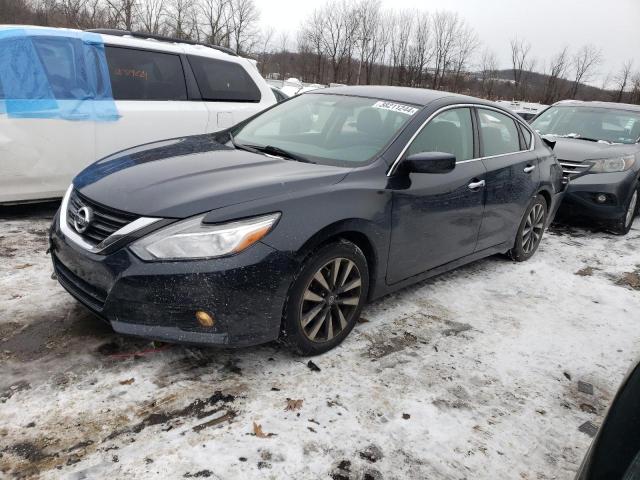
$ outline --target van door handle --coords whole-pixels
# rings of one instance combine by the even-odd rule
[[[524,173],[531,173],[534,169],[535,171],[536,166],[532,165],[529,165],[523,169]]]
[[[485,186],[485,180],[479,180],[481,181],[472,182],[468,184],[468,188],[471,190],[476,190]]]

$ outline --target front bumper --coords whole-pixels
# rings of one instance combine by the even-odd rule
[[[562,204],[558,213],[558,217],[586,217],[597,220],[604,221],[617,220],[626,213],[626,204],[636,184],[638,176],[637,172],[631,171],[622,172],[595,174],[588,174],[571,180]],[[596,196],[602,193],[607,196],[607,201],[603,203],[596,202]]]
[[[125,247],[107,255],[93,254],[76,245],[61,232],[57,214],[50,233],[51,252],[54,268],[59,282],[69,293],[112,326],[116,332],[178,343],[235,346],[246,346],[268,342],[278,338],[285,299],[297,267],[292,257],[259,242],[237,255],[211,260],[156,262],[143,262]],[[216,319],[213,327],[202,327],[194,315],[197,310],[206,311]]]

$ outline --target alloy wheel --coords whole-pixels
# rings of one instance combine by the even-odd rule
[[[629,227],[630,226],[635,214],[638,197],[638,191],[637,188],[634,192],[632,197],[626,214],[625,223],[625,227]]]
[[[323,265],[314,275],[305,290],[300,307],[300,320],[302,329],[309,340],[316,342],[326,342],[338,335],[348,326],[361,300],[362,288],[362,280],[360,271],[354,262],[345,258],[336,258]]]
[[[528,254],[533,251],[540,241],[544,228],[544,223],[545,209],[543,205],[537,202],[533,207],[529,213],[522,233],[522,248],[525,254]]]

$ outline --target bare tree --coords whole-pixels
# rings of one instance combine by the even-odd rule
[[[379,82],[382,82],[381,78],[382,72],[381,64],[383,64],[385,60],[389,46],[391,33],[391,29],[387,28],[387,23],[390,15],[386,12],[382,10],[376,19],[366,59],[366,84],[372,84],[374,76],[374,69],[378,69],[378,74],[380,78]]]
[[[192,0],[171,0],[168,9],[168,24],[171,30],[171,36],[179,39],[192,40],[198,39],[197,38],[194,31],[195,29],[194,14],[195,6]]]
[[[266,66],[268,55],[271,50],[271,44],[273,40],[275,33],[275,29],[271,26],[266,26],[262,31],[260,35],[260,45],[261,43],[260,51],[258,57],[259,70],[263,76],[266,74]]]
[[[161,34],[165,28],[164,22],[165,22],[166,9],[165,0],[144,0],[139,10],[139,23],[144,31],[153,34]]]
[[[432,20],[434,40],[434,60],[435,62],[432,83],[432,89],[439,89],[442,85],[445,74],[450,67],[455,48],[457,35],[459,31],[460,19],[459,14],[446,11],[438,11],[432,16]]]
[[[547,77],[545,81],[543,96],[543,103],[550,104],[558,100],[560,96],[560,89],[562,81],[566,75],[569,64],[569,52],[568,47],[565,46],[562,50],[553,56],[549,62],[549,66],[546,73]]]
[[[496,72],[498,68],[498,63],[497,58],[494,52],[487,49],[485,49],[482,54],[480,66],[481,74],[481,89],[483,97],[490,99],[494,99],[494,91],[496,84]]]
[[[520,40],[516,37],[510,41],[511,53],[511,61],[515,86],[515,95],[524,98],[526,94],[526,80],[527,72],[533,69],[535,62],[531,57],[531,43]]]
[[[430,15],[426,12],[415,12],[415,27],[412,31],[412,36],[409,48],[409,75],[406,83],[412,86],[423,86],[424,79],[427,66],[433,57],[432,27]]]
[[[462,74],[466,71],[468,65],[479,46],[480,42],[476,32],[462,19],[458,27],[456,38],[453,58],[452,63],[452,69],[453,79],[452,90],[456,92],[460,91],[460,86]]]
[[[200,0],[199,7],[201,13],[204,21],[205,30],[204,34],[207,42],[216,45],[229,46],[231,33],[230,24],[231,9],[230,4],[230,0]]]
[[[257,23],[259,20],[259,12],[253,0],[231,0],[231,13],[232,35],[234,43],[233,47],[237,53],[247,53],[253,50],[259,39],[259,33],[257,27]]]
[[[570,92],[571,98],[576,98],[581,83],[589,81],[595,70],[600,63],[602,58],[601,51],[592,45],[584,45],[573,55],[572,62],[574,73],[573,80]]]
[[[314,53],[315,57],[315,63],[316,65],[314,79],[315,82],[324,82],[324,67],[325,61],[324,42],[323,38],[325,17],[323,11],[319,10],[314,10],[310,16],[306,20],[301,30],[299,45],[303,42],[306,47]]]
[[[632,73],[633,59],[624,62],[621,69],[615,78],[617,91],[615,99],[616,102],[621,102],[625,91],[631,78]]]
[[[353,47],[357,26],[351,13],[349,5],[345,0],[340,1],[336,0],[332,0],[319,12],[318,19],[323,27],[320,36],[322,50],[327,57],[332,67],[332,81],[337,82],[348,53]]]
[[[113,28],[122,28],[126,30],[134,30],[135,21],[138,15],[138,0],[106,0],[107,6],[107,11],[109,26]]]
[[[371,46],[377,25],[380,12],[380,0],[360,0],[356,5],[354,9],[359,20],[358,28],[356,33],[358,44],[357,46],[359,55],[358,68],[356,79],[356,84],[360,84],[362,71],[365,60],[370,54],[371,50]]]
[[[408,50],[409,40],[412,34],[414,26],[414,12],[403,10],[395,14],[392,18],[391,41],[390,45],[391,51],[391,68],[388,83],[392,84],[396,83],[401,84],[405,83]]]
[[[285,77],[287,74],[287,66],[286,55],[288,47],[289,41],[289,36],[288,32],[284,31],[279,34],[278,42],[279,46],[280,59],[279,64],[279,78],[285,81]]]

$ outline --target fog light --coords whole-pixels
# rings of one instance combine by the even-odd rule
[[[607,195],[602,193],[596,196],[596,201],[599,203],[605,203],[607,200]]]
[[[213,327],[213,326],[215,322],[214,317],[208,313],[204,311],[196,311],[195,316],[201,326],[206,327]]]

